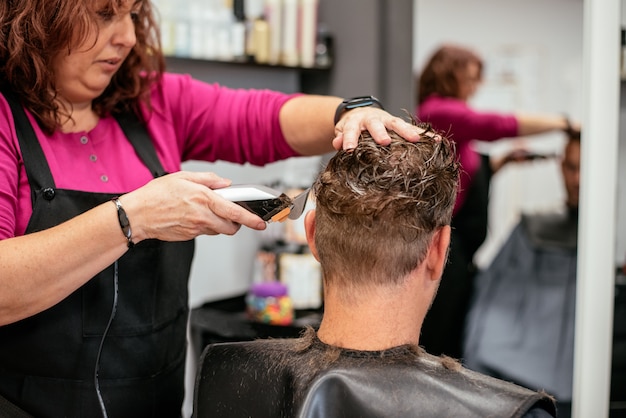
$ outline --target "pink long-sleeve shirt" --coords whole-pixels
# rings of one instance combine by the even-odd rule
[[[475,173],[480,167],[480,157],[471,146],[472,140],[493,141],[503,138],[518,136],[518,123],[515,115],[490,112],[480,112],[472,109],[463,101],[455,98],[432,95],[419,105],[416,113],[419,120],[423,122],[429,122],[436,130],[441,131],[451,139],[455,141],[460,163],[465,173],[461,177],[460,188],[455,207],[455,214],[463,204]]]
[[[278,117],[281,106],[293,96],[266,90],[238,90],[200,82],[186,75],[165,74],[161,83],[154,86],[151,94],[152,112],[144,109],[147,120],[147,128],[153,140],[159,158],[166,172],[180,171],[182,162],[190,160],[223,161],[261,165],[298,155],[286,142],[281,130]],[[140,187],[152,179],[150,172],[139,158],[114,118],[110,117],[101,118],[96,127],[88,132],[44,134],[31,114],[26,112],[45,154],[57,188],[106,193],[125,193]],[[0,94],[0,239],[23,235],[32,212],[30,190],[10,108],[4,97]]]

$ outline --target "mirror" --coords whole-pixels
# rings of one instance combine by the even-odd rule
[[[577,0],[500,2],[492,0],[480,0],[469,4],[460,0],[445,0],[435,3],[424,0],[415,1],[414,69],[419,72],[430,53],[442,42],[453,42],[473,47],[482,55],[486,62],[485,82],[471,104],[479,108],[503,111],[514,110],[537,112],[564,113],[577,120],[583,117],[582,43],[583,39],[583,0]],[[491,191],[489,236],[477,256],[478,266],[487,267],[523,212],[546,210],[562,203],[564,195],[556,160],[550,169],[550,164],[510,168],[493,180]],[[620,103],[617,208],[615,254],[615,269],[626,264],[626,194],[626,119],[626,80],[620,82],[621,98]],[[536,148],[551,147],[560,154],[564,140],[542,136],[528,140],[528,145]],[[616,287],[615,326],[626,319],[624,309],[618,312],[619,282]],[[622,355],[617,360],[624,367],[624,342],[620,352],[614,348],[613,366],[616,367],[616,355]],[[621,23],[626,26],[626,6],[622,0]],[[483,148],[495,154],[501,149],[497,146]],[[583,140],[588,137],[593,140],[589,134],[583,133]],[[622,338],[626,337],[626,329],[622,329]]]

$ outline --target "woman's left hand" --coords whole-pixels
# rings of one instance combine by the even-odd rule
[[[335,126],[335,137],[332,143],[335,150],[355,148],[357,144],[362,131],[368,130],[376,142],[382,145],[386,145],[390,143],[391,139],[387,131],[390,130],[395,132],[407,140],[413,142],[419,140],[419,135],[423,130],[401,118],[392,115],[381,109],[370,107],[364,107],[351,110],[345,113],[338,123]]]

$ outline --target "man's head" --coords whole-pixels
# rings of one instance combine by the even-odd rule
[[[561,168],[566,194],[566,202],[569,207],[577,208],[579,204],[580,169],[580,135],[575,135],[577,136],[570,137],[565,147],[561,163]]]
[[[359,290],[369,286],[399,285],[425,259],[435,235],[450,225],[459,177],[459,167],[453,143],[432,131],[428,125],[420,125],[425,131],[417,143],[408,142],[391,131],[392,143],[387,146],[378,145],[366,131],[354,150],[344,150],[337,152],[317,178],[313,188],[316,200],[315,216],[307,215],[307,223],[314,221],[314,228],[307,227],[309,242],[321,264],[326,284],[331,283],[348,291]]]

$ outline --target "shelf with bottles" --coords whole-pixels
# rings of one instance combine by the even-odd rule
[[[153,0],[161,21],[161,37],[163,49],[166,56],[176,59],[191,59],[220,64],[224,63],[239,65],[284,68],[292,68],[302,71],[314,71],[327,70],[332,67],[332,36],[317,22],[318,0],[187,0],[182,6],[173,0]]]
[[[290,93],[328,94],[332,77],[330,69],[291,67],[279,65],[260,64],[253,62],[235,62],[177,57],[171,56],[166,58],[166,67],[169,72],[188,74],[197,79],[210,83],[218,83],[224,86],[234,88],[269,89]]]
[[[329,71],[333,68],[331,65],[325,66],[302,67],[300,66],[289,66],[281,64],[258,63],[253,58],[249,58],[240,60],[224,60],[201,58],[197,58],[186,56],[166,55],[166,60],[171,61],[176,61],[181,62],[186,61],[203,62],[211,65],[226,66],[235,66],[255,68],[265,69],[288,70],[293,70],[302,73],[324,73]]]

